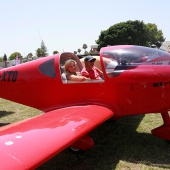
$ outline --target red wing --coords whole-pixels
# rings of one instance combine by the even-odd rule
[[[4,127],[0,128],[0,169],[4,169],[7,170],[12,168],[13,170],[28,169],[34,169],[39,166],[58,153],[88,133],[97,126],[102,123],[113,115],[113,112],[107,108],[101,106],[93,105],[86,106],[78,106],[65,108],[52,111],[22,122]]]

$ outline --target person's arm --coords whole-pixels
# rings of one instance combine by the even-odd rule
[[[104,78],[103,73],[101,70],[96,67],[95,67],[98,73],[102,79]]]
[[[103,77],[103,73],[100,69],[99,71],[99,75]]]
[[[89,80],[89,78],[82,76],[70,75],[69,78],[69,80],[74,81],[82,81]]]

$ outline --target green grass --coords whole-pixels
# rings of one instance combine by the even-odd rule
[[[166,170],[170,169],[170,144],[168,144],[163,140],[155,137],[151,134],[151,130],[156,127],[162,124],[162,119],[160,114],[146,114],[148,115],[127,116],[115,121],[111,120],[107,121],[90,133],[90,135],[93,139],[95,143],[94,148],[88,150],[82,153],[72,153],[67,149],[57,155],[37,169],[38,170],[104,170]],[[0,100],[0,124],[1,126],[37,115],[41,113],[40,111],[11,102],[1,99]]]

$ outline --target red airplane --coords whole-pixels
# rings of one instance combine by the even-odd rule
[[[85,150],[93,147],[94,143],[88,133],[108,119],[114,119],[129,115],[153,113],[161,113],[164,123],[163,125],[153,130],[152,133],[156,136],[165,140],[170,140],[170,118],[168,112],[170,108],[170,54],[161,50],[146,47],[129,45],[123,45],[121,46],[112,46],[101,48],[100,52],[100,56],[96,56],[95,65],[103,71],[104,79],[98,80],[90,80],[79,82],[68,81],[65,76],[63,68],[64,64],[68,59],[74,59],[77,63],[77,68],[80,72],[84,63],[84,59],[79,59],[75,54],[69,53],[58,54],[0,70],[0,97],[9,100],[35,108],[44,112],[44,114],[19,122],[5,126],[0,128],[0,169],[11,170],[35,169],[66,148],[71,147],[75,149]]]

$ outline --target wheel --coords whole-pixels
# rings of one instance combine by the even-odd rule
[[[70,147],[70,151],[75,152],[81,151],[80,150],[80,149],[72,147]]]

